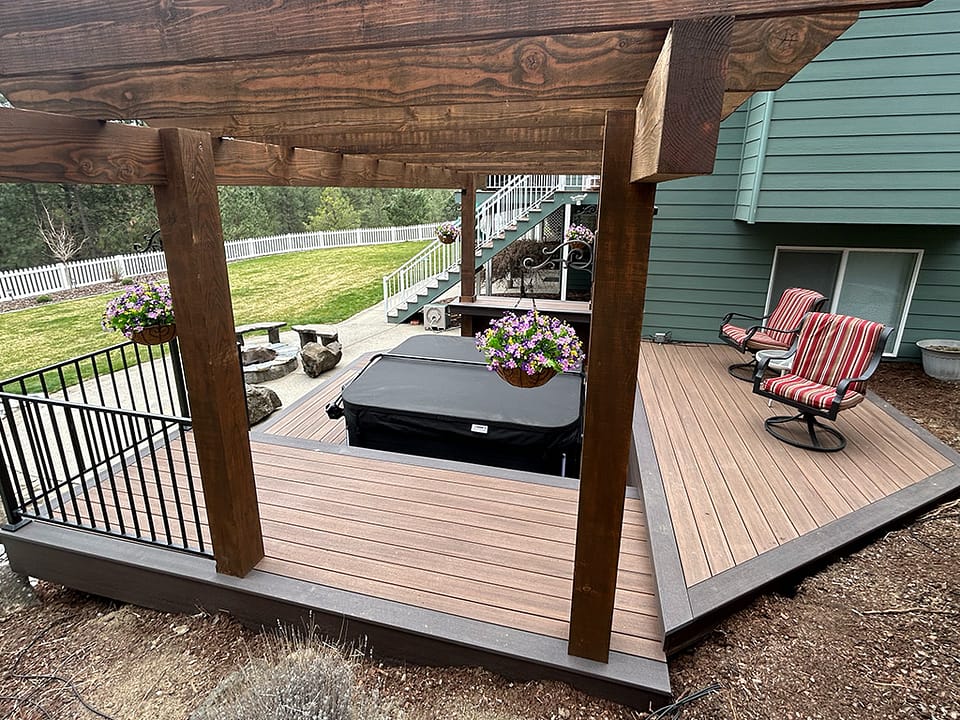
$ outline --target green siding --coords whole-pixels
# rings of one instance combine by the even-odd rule
[[[772,114],[773,93],[757,93],[750,98],[747,105],[741,156],[740,175],[734,217],[739,220],[753,222],[755,217],[765,154]]]
[[[735,113],[722,124],[714,175],[661,184],[656,198],[659,211],[655,223],[645,307],[644,334],[670,330],[677,340],[716,342],[719,320],[728,310],[761,315],[765,304],[775,248],[779,245],[924,249],[924,255],[900,349],[900,357],[917,357],[914,341],[927,337],[960,338],[960,227],[907,225],[900,210],[896,225],[877,225],[764,223],[750,224],[732,219],[741,192],[740,162],[751,108],[747,106]]]
[[[756,148],[764,138],[750,136],[741,153],[743,167],[734,217],[752,222],[960,225],[960,0],[935,0],[923,8],[863,13],[859,22],[774,95],[764,154],[757,156]],[[755,214],[744,211],[750,202],[757,204]]]

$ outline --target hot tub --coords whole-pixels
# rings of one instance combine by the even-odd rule
[[[393,350],[374,359],[341,393],[349,445],[558,475],[578,476],[581,449],[582,377],[577,373],[562,373],[540,388],[518,389],[506,383],[487,368],[472,338],[421,335],[408,339]]]

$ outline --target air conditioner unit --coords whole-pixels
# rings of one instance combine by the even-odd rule
[[[425,330],[442,331],[447,330],[448,324],[448,305],[445,303],[432,303],[424,306],[423,314]]]

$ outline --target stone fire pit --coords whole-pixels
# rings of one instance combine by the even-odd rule
[[[296,370],[299,365],[297,357],[298,348],[284,343],[269,343],[271,344],[252,346],[242,351],[241,360],[245,384],[257,384],[281,378]]]

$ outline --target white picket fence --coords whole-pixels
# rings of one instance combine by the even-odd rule
[[[68,289],[167,271],[165,259],[162,251],[99,258],[0,272],[0,301],[36,296]],[[230,241],[224,243],[228,262],[285,253],[328,248],[365,246],[435,239],[436,223],[414,226],[307,232]]]

